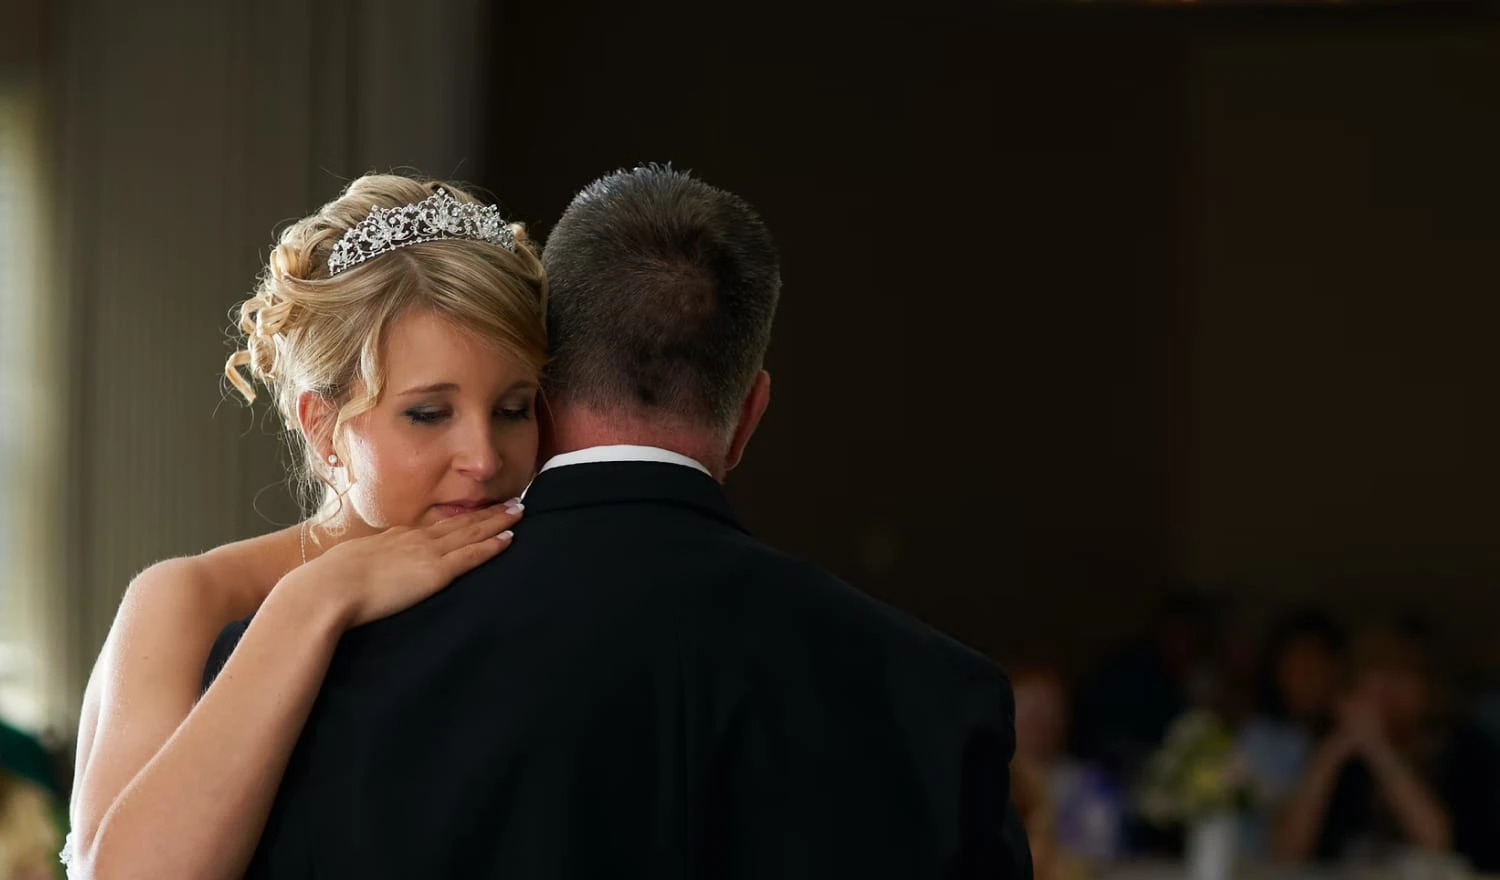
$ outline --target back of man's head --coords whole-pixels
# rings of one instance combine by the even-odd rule
[[[628,420],[659,419],[727,434],[735,429],[744,402],[763,364],[780,287],[779,256],[765,224],[744,200],[667,166],[650,165],[607,175],[580,191],[550,234],[542,257],[549,277],[548,329],[551,349],[546,384],[553,407],[582,407]]]

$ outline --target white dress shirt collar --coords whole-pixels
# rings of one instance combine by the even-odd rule
[[[657,447],[633,445],[609,445],[586,448],[553,456],[538,470],[539,474],[553,468],[588,463],[641,461],[675,464],[695,469],[711,477],[710,471],[701,463],[689,457],[673,451]]]

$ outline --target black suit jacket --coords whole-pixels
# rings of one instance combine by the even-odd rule
[[[1031,866],[1024,834],[1009,801],[1008,766],[1014,746],[1012,693],[1000,670],[982,657],[819,570],[758,543],[736,523],[715,480],[672,463],[576,464],[546,471],[532,484],[513,547],[410,610],[345,633],[289,766],[249,875],[253,878],[809,878],[1030,878]],[[211,680],[247,624],[226,628],[206,674]]]

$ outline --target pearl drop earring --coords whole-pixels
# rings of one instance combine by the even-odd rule
[[[328,463],[332,466],[337,466],[337,462],[338,460],[336,454],[330,454],[328,457]]]

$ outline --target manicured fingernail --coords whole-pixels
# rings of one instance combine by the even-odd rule
[[[497,540],[503,543],[510,541],[514,536],[513,530],[506,530],[496,536]]]
[[[513,499],[510,501],[506,502],[505,507],[506,512],[513,515],[520,514],[524,509],[524,504],[517,499]]]

